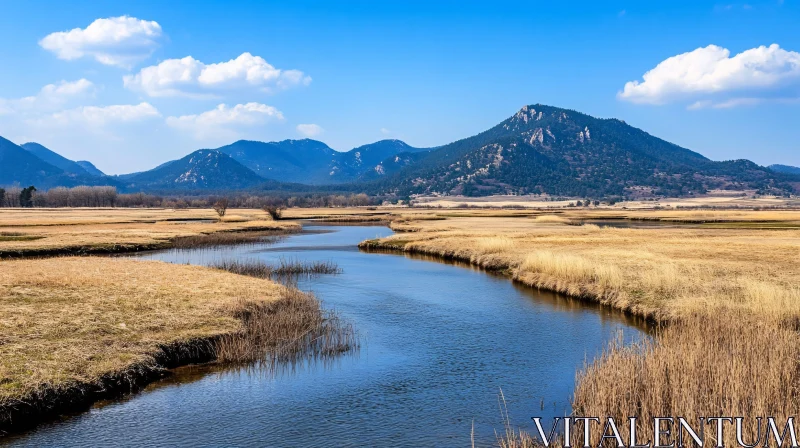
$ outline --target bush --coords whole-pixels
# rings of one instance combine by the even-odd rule
[[[274,206],[268,205],[263,208],[264,211],[274,220],[280,220],[282,216],[283,210],[283,208],[278,206]]]

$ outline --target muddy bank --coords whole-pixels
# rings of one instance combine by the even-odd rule
[[[168,369],[193,364],[210,362],[216,359],[215,345],[223,335],[174,343],[160,346],[157,352],[153,353],[151,361],[134,365],[123,371],[105,375],[91,383],[77,383],[70,386],[57,389],[45,389],[11,402],[0,404],[0,437],[33,428],[41,423],[63,415],[88,410],[92,404],[100,400],[118,398],[127,394],[134,393],[149,383],[170,375]]]
[[[541,290],[563,294],[571,298],[612,308],[634,317],[643,319],[649,324],[654,324],[670,321],[660,310],[620,300],[615,292],[608,292],[589,284],[585,285],[577,285],[547,276],[531,273],[519,274],[517,266],[495,257],[475,257],[470,254],[462,254],[455,251],[447,251],[431,250],[414,246],[411,241],[399,239],[374,239],[361,242],[357,247],[366,252],[404,253],[438,258],[444,261],[450,261],[466,263],[484,270],[501,274],[520,284]]]

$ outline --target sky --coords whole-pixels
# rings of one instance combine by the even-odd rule
[[[314,137],[341,151],[383,139],[396,138],[418,147],[438,146],[482,132],[512,115],[523,105],[539,103],[572,109],[601,118],[619,118],[654,135],[718,160],[746,158],[764,165],[779,163],[800,166],[800,0],[773,0],[742,3],[691,1],[406,1],[164,2],[160,1],[72,2],[0,0],[0,135],[18,144],[34,140],[73,160],[89,160],[110,175],[145,170],[198,149],[218,147],[242,139],[267,141]]]

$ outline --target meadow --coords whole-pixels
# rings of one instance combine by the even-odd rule
[[[139,250],[161,249],[180,245],[233,243],[255,237],[268,236],[270,232],[283,233],[301,230],[301,226],[295,222],[272,220],[266,212],[256,209],[238,209],[221,218],[211,209],[129,209],[113,208],[38,209],[3,209],[0,213],[0,258],[45,255],[128,252]],[[253,232],[264,232],[259,236]]]

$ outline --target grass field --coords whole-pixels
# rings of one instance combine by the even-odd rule
[[[189,209],[0,209],[0,258],[17,256],[120,252],[170,247],[176,239],[216,234],[267,231],[287,232],[300,230],[299,224],[289,221],[274,221],[262,210],[231,210],[222,220],[211,210]]]
[[[216,337],[243,330],[242,320],[236,315],[248,304],[278,301],[288,294],[288,289],[269,281],[240,276],[208,268],[115,258],[79,257],[59,257],[46,259],[0,261],[0,415],[0,426],[7,424],[15,409],[25,408],[24,404],[46,407],[61,396],[69,397],[77,393],[88,395],[110,385],[108,381],[136,383],[137,375],[151,371],[174,358],[212,357],[210,342]]]

